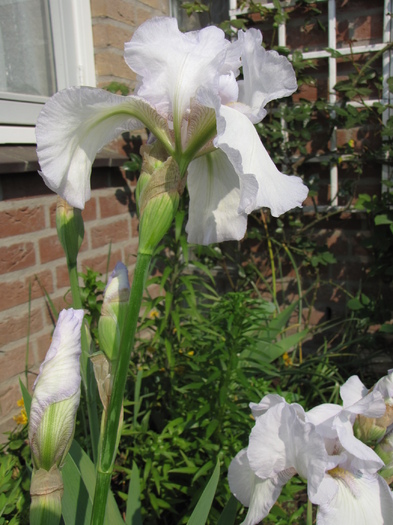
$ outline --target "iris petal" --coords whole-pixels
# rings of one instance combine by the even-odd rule
[[[378,475],[371,475],[367,473],[344,471],[341,469],[336,469],[334,476],[338,489],[334,497],[325,503],[320,504],[317,516],[317,525],[345,525],[349,524],[364,525],[386,525],[392,523],[393,509],[393,501],[392,494],[386,482]]]
[[[300,207],[307,196],[308,190],[299,177],[286,175],[280,172],[277,168],[264,147],[254,126],[246,116],[232,108],[222,105],[219,109],[219,116],[217,120],[217,128],[218,134],[214,144],[226,153],[240,179],[247,177],[254,177],[258,184],[258,191],[251,200],[248,193],[242,193],[239,208],[239,212],[251,213],[255,209],[266,207],[270,208],[272,215],[276,217],[298,206]]]
[[[125,131],[140,129],[146,125],[153,130],[161,130],[161,139],[168,144],[168,135],[166,121],[145,101],[137,97],[123,97],[95,88],[82,87],[68,89],[55,94],[46,104],[41,112],[36,126],[37,146],[37,153],[42,171],[42,176],[47,186],[73,206],[83,210],[85,202],[90,198],[90,174],[92,164],[97,153],[102,147]]]
[[[247,214],[238,212],[240,197],[240,181],[231,164],[223,152],[217,150],[212,153],[206,155],[195,160],[190,164],[188,172],[188,188],[190,196],[189,217],[186,228],[189,242],[206,245],[211,243],[229,240],[239,240],[244,236],[247,224]]]

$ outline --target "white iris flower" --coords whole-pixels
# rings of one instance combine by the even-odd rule
[[[90,196],[90,171],[96,152],[122,132],[147,127],[179,165],[181,176],[187,176],[190,204],[187,232],[189,241],[200,244],[241,239],[245,233],[248,214],[261,207],[269,207],[273,215],[277,216],[302,204],[308,193],[300,178],[283,174],[278,170],[261,142],[254,125],[262,120],[266,113],[265,106],[269,101],[292,94],[297,87],[294,71],[287,58],[262,48],[262,34],[254,29],[239,33],[237,42],[229,42],[222,31],[215,27],[208,27],[196,32],[181,33],[174,18],[154,18],[140,26],[125,47],[125,61],[137,75],[138,83],[133,96],[121,97],[103,90],[85,87],[67,89],[56,94],[46,104],[39,117],[36,130],[38,155],[45,183],[73,206],[82,209]],[[241,66],[244,79],[237,80]]]
[[[228,476],[230,488],[239,501],[250,508],[242,525],[257,525],[267,516],[286,482],[296,473],[307,481],[307,490],[310,501],[318,506],[316,525],[370,525],[389,525],[393,514],[393,500],[391,491],[386,482],[377,472],[384,464],[374,451],[353,436],[352,427],[354,417],[360,413],[378,417],[385,408],[380,393],[370,394],[359,390],[359,381],[352,379],[342,389],[345,408],[334,405],[322,405],[306,413],[300,405],[287,403],[279,395],[266,395],[259,404],[252,403],[251,407],[256,423],[251,433],[248,447],[240,452],[230,464]]]

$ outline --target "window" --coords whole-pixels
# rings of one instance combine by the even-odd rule
[[[0,0],[0,143],[35,143],[34,127],[38,115],[47,98],[58,90],[75,85],[95,85],[95,76],[91,18],[89,0]]]
[[[183,31],[197,30],[212,24],[218,25],[223,21],[229,19],[229,0],[205,0],[203,3],[207,6],[208,10],[200,13],[194,13],[189,17],[186,10],[180,6],[185,2],[182,0],[172,0],[171,5],[171,15],[177,18],[179,24],[179,28]]]
[[[372,107],[377,101],[388,105],[392,103],[387,81],[393,74],[392,49],[388,49],[380,56],[382,52],[393,39],[392,0],[376,0],[372,2],[361,0],[342,2],[335,0],[316,0],[312,4],[320,10],[324,31],[314,32],[311,23],[309,28],[304,26],[304,17],[301,21],[296,11],[301,3],[294,0],[280,1],[281,7],[289,14],[288,18],[280,23],[276,31],[271,23],[260,27],[264,36],[264,41],[268,43],[270,36],[274,41],[275,46],[286,47],[291,51],[300,50],[304,59],[313,60],[318,68],[312,71],[316,78],[319,89],[312,93],[304,94],[305,99],[321,96],[327,99],[333,106],[339,102],[334,87],[340,79],[347,75],[346,65],[348,56],[356,58],[361,67],[366,59],[375,58],[375,63],[382,74],[384,87],[381,100],[371,96],[361,102]],[[330,205],[338,206],[339,167],[337,162],[330,162],[329,168],[330,188]],[[235,1],[231,1],[230,15],[232,19],[249,15],[253,24],[259,28],[259,18],[249,14],[248,9],[238,9]],[[337,132],[341,130],[334,129],[329,145],[331,153],[337,151]],[[391,168],[386,162],[382,169],[382,181],[391,179]],[[277,6],[271,1],[260,2],[267,10],[274,10]],[[313,162],[323,163],[327,159],[316,155]],[[382,113],[385,120],[389,118],[389,110]],[[357,107],[355,102],[352,106]]]

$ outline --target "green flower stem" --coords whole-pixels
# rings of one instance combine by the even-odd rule
[[[81,337],[81,345],[82,349],[81,362],[81,372],[85,393],[88,416],[90,431],[90,436],[93,460],[96,464],[98,455],[99,425],[99,421],[97,409],[97,389],[92,366],[90,359],[90,346],[87,337],[86,331],[82,326]],[[70,281],[74,309],[83,309],[80,293],[78,278],[77,265],[71,263],[67,265]]]
[[[312,503],[308,498],[307,507],[307,525],[313,525],[312,505]]]
[[[113,372],[113,387],[106,415],[106,420],[102,426],[103,430],[100,439],[99,456],[91,525],[103,525],[105,515],[105,507],[110,484],[110,480],[117,451],[119,424],[121,413],[124,393],[129,366],[130,357],[133,346],[138,319],[152,254],[139,252],[137,259],[128,306],[127,316],[124,323],[119,350],[119,358],[116,368]]]
[[[91,520],[91,524],[103,524],[105,517],[106,507],[111,480],[112,474],[112,470],[109,472],[102,472],[98,467],[96,475],[96,485],[95,490],[93,507]]]

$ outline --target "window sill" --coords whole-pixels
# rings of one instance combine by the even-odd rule
[[[35,172],[40,169],[36,153],[36,146],[31,145],[15,146],[5,145],[7,146],[0,146],[0,174]],[[118,167],[122,166],[128,157],[108,148],[103,148],[97,155],[92,168],[103,167]]]

